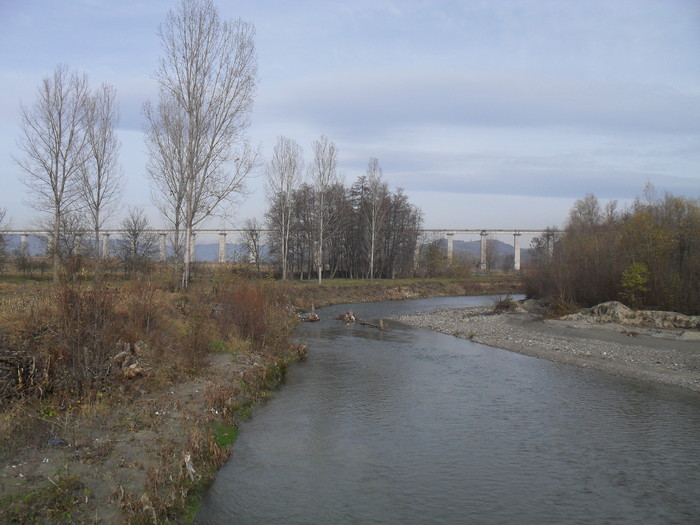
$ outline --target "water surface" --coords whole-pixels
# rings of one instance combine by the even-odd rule
[[[385,332],[361,326],[347,327],[332,318],[349,308],[367,320],[440,307],[492,304],[492,298],[472,297],[333,306],[319,311],[322,322],[302,324],[299,335],[309,344],[308,361],[291,367],[281,391],[242,426],[230,463],[222,469],[205,498],[198,519],[200,523],[285,524],[346,523],[700,523],[700,396],[694,393],[646,384],[491,348],[454,337],[389,322]]]

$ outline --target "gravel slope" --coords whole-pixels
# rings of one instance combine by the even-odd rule
[[[700,392],[700,332],[680,329],[656,329],[611,323],[599,323],[592,320],[544,320],[537,308],[520,309],[515,312],[493,314],[490,308],[472,308],[444,309],[396,317],[399,322],[469,339],[479,343],[528,355],[597,370],[622,376],[672,385]]]

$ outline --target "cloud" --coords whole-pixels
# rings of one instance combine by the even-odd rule
[[[382,70],[343,72],[303,78],[282,86],[274,85],[274,93],[262,86],[260,104],[263,114],[313,120],[322,129],[363,131],[374,133],[417,124],[468,125],[511,127],[558,126],[629,132],[686,133],[700,131],[700,98],[698,94],[684,93],[656,86],[636,86],[588,81],[577,82],[561,78],[544,77],[517,71],[508,72],[498,71],[462,72],[439,69],[425,70],[386,69]]]

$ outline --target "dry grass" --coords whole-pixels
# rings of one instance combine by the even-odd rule
[[[273,283],[257,283],[227,278],[191,287],[187,293],[171,291],[166,285],[147,281],[127,282],[98,286],[76,281],[56,287],[50,284],[6,287],[0,297],[0,341],[6,353],[8,389],[0,390],[0,458],[5,463],[21,456],[24,465],[42,462],[41,456],[82,464],[77,473],[89,467],[132,471],[130,486],[114,479],[106,494],[130,523],[179,520],[188,512],[191,495],[202,489],[229,456],[228,448],[240,419],[246,417],[253,404],[266,398],[284,374],[287,360],[304,356],[303,348],[289,342],[297,321]],[[139,373],[130,377],[121,372],[114,358],[126,352],[138,366]],[[47,476],[23,477],[25,486],[11,489],[27,494],[47,484]],[[221,376],[219,367],[207,383],[199,376],[214,361],[228,364],[225,370],[236,369],[236,375]],[[31,380],[17,373],[28,358],[37,364]],[[130,441],[119,436],[141,436],[122,460],[116,460]],[[66,442],[66,448],[47,449],[50,437]],[[91,503],[75,506],[75,515],[86,512]],[[25,516],[46,516],[24,508]],[[141,439],[149,451],[136,452]],[[95,478],[90,480],[91,488],[100,487]],[[41,473],[46,467],[31,467]],[[15,378],[25,378],[20,386]],[[154,442],[148,434],[159,436]]]
[[[292,301],[297,300],[296,307],[359,299],[368,290],[345,283],[334,291],[297,283],[253,282],[218,273],[184,292],[173,292],[167,281],[116,282],[97,287],[79,281],[56,287],[47,282],[0,287],[0,341],[3,347],[33,358],[37,365],[32,388],[12,383],[9,391],[0,390],[0,457],[6,460],[20,458],[40,475],[23,477],[23,486],[12,486],[11,478],[1,489],[30,494],[49,484],[41,459],[48,456],[75,469],[64,476],[99,471],[106,476],[80,478],[94,494],[88,503],[73,506],[73,517],[89,522],[97,511],[105,522],[150,523],[156,521],[181,521],[191,510],[191,496],[202,490],[226,458],[239,421],[247,416],[254,404],[266,399],[285,374],[287,363],[305,357],[306,347],[290,342],[297,322]],[[128,379],[114,364],[114,356],[123,351],[132,352],[142,372]],[[369,298],[384,299],[401,297],[408,284],[372,286]],[[53,436],[69,442],[65,449],[47,448],[47,440]],[[25,516],[48,517],[25,508]],[[425,294],[436,294],[435,289],[424,285]],[[122,514],[104,517],[109,508]],[[9,378],[19,377],[16,369],[10,369]]]

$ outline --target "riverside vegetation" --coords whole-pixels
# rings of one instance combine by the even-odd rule
[[[469,279],[403,280],[366,282],[330,280],[322,286],[309,282],[285,282],[237,277],[229,270],[208,268],[187,291],[173,291],[167,274],[128,281],[105,279],[99,284],[64,278],[60,285],[5,275],[0,285],[1,348],[0,353],[0,511],[8,522],[99,523],[189,522],[195,513],[197,499],[227,458],[240,421],[246,418],[255,404],[265,400],[282,380],[288,364],[305,356],[305,347],[292,339],[300,310],[331,303],[412,298],[433,295],[456,295],[522,291],[518,279],[511,277],[476,277]]]
[[[568,311],[580,307],[589,307],[611,300],[617,300],[632,308],[680,312],[689,315],[700,315],[700,202],[695,199],[666,194],[662,197],[658,196],[652,185],[648,185],[642,197],[637,198],[629,208],[618,211],[616,200],[603,205],[591,194],[575,202],[563,233],[552,229],[533,241],[536,270],[527,275],[527,295],[548,300],[557,310]]]

